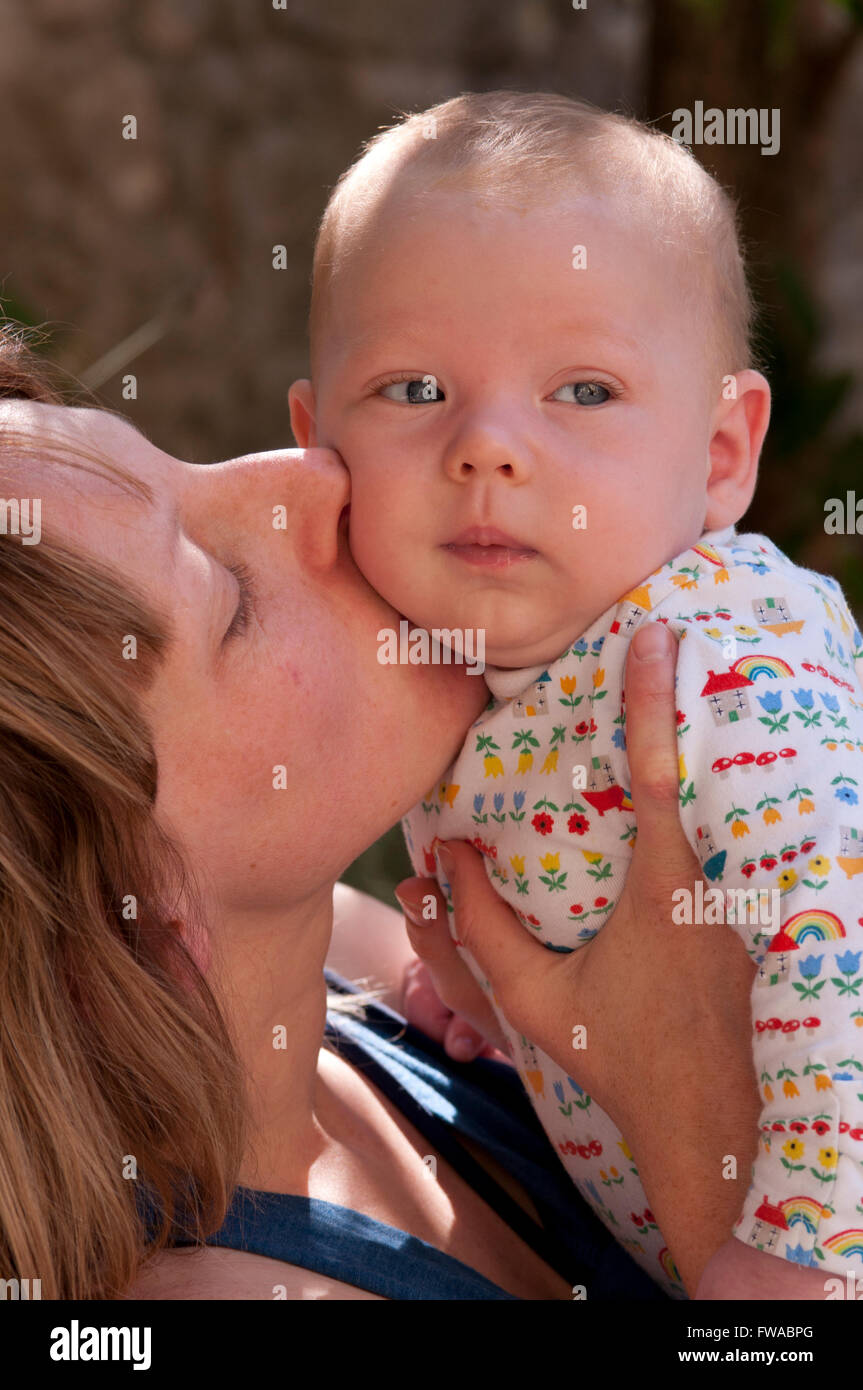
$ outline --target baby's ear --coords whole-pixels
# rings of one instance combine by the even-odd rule
[[[301,379],[292,384],[288,394],[289,400],[291,427],[298,447],[304,449],[316,446],[315,424],[315,397],[311,380]]]

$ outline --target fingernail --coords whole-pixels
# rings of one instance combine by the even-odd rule
[[[632,644],[637,659],[644,662],[652,662],[665,658],[668,653],[668,636],[664,625],[657,622],[650,622],[640,627],[634,636]]]
[[[412,924],[418,927],[423,925],[424,920],[421,914],[421,908],[416,904],[408,900],[399,893],[398,889],[394,889],[394,893],[404,913],[408,917]]]
[[[448,882],[452,885],[455,873],[455,862],[454,857],[450,850],[444,845],[438,845],[436,849],[436,855],[441,869]]]
[[[450,1041],[450,1047],[452,1052],[461,1060],[471,1060],[476,1056],[479,1049],[475,1040],[470,1034],[457,1034]]]

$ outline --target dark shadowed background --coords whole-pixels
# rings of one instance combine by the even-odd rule
[[[332,185],[366,138],[398,115],[463,92],[503,87],[553,90],[631,113],[670,133],[673,109],[695,106],[779,108],[781,143],[778,154],[764,157],[757,146],[703,145],[694,151],[739,197],[756,293],[762,307],[759,347],[774,393],[774,412],[756,497],[744,527],[767,532],[793,559],[840,580],[860,622],[863,611],[863,538],[824,533],[825,500],[855,490],[863,498],[863,0],[588,0],[582,10],[567,0],[438,0],[430,7],[393,0],[31,0],[0,0],[0,309],[51,332],[42,350],[99,391],[104,402],[129,414],[162,449],[201,463],[291,444],[286,393],[292,380],[308,373],[304,332],[314,231]],[[395,831],[353,867],[349,879],[387,898],[394,876],[410,871]],[[274,269],[273,247],[286,247],[286,269]],[[136,399],[124,398],[122,381],[134,374]],[[131,115],[137,139],[122,137]]]

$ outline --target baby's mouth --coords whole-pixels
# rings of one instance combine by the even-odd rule
[[[487,568],[505,567],[535,557],[538,553],[536,549],[525,545],[518,539],[494,527],[474,526],[464,530],[450,541],[443,544],[442,548],[469,565]]]

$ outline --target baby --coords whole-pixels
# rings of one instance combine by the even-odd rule
[[[759,966],[752,996],[754,1057],[763,1097],[760,1148],[735,1236],[760,1250],[834,1274],[863,1271],[863,884],[863,660],[863,642],[836,582],[793,565],[767,537],[735,531],[751,500],[769,414],[769,385],[750,365],[751,309],[731,201],[681,145],[633,121],[557,96],[498,93],[452,99],[377,136],[336,186],[316,246],[311,324],[312,379],[291,389],[292,422],[299,444],[335,447],[352,473],[351,548],[372,586],[419,628],[483,633],[491,700],[450,769],[404,823],[416,872],[436,873],[435,842],[467,837],[482,851],[492,884],[548,949],[575,950],[599,932],[621,892],[637,831],[629,791],[622,681],[628,642],[641,623],[666,622],[680,638],[677,686],[681,822],[710,887],[675,892],[668,920],[683,932],[729,921]],[[577,1031],[570,1076],[500,1017],[529,1097],[575,1185],[634,1258],[674,1296],[684,1291],[624,1138],[579,1084]]]

